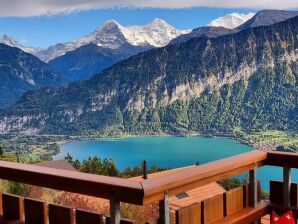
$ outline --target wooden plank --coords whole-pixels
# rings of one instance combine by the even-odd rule
[[[283,152],[273,151],[269,151],[271,152],[267,152],[267,159],[265,160],[265,164],[268,165],[276,166],[280,166],[282,167],[287,163],[289,167],[294,168],[298,168],[298,155],[297,153]]]
[[[6,221],[16,220],[20,220],[23,221],[24,219],[23,200],[23,198],[21,197],[9,194],[2,194],[2,198],[3,214],[3,219]]]
[[[120,224],[134,224],[134,222],[130,220],[126,219],[121,219]],[[110,217],[106,217],[106,224],[111,224],[111,222]]]
[[[202,219],[203,220],[202,223],[207,224],[212,223],[223,218],[224,216],[223,197],[223,195],[219,195],[212,198],[202,201],[201,209]]]
[[[53,168],[9,162],[4,161],[0,161],[0,178],[13,181],[44,187],[76,193],[92,196],[109,199],[112,194],[120,200],[120,201],[140,205],[142,204],[143,195],[144,195],[142,186],[138,182],[130,180],[119,178],[103,176],[99,175],[89,174],[66,170],[61,170]]]
[[[201,224],[201,205],[200,203],[196,203],[180,209],[176,211],[176,224]]]
[[[44,202],[27,198],[25,198],[24,201],[25,222],[27,224],[47,224],[47,206]]]
[[[100,214],[84,210],[80,209],[76,209],[75,215],[76,219],[76,224],[103,224],[103,216]]]
[[[180,170],[174,173],[171,173],[165,176],[157,177],[147,180],[143,180],[141,183],[144,189],[144,200],[143,204],[147,204],[151,203],[155,201],[162,200],[163,196],[163,192],[169,191],[170,196],[198,187],[235,175],[248,171],[255,168],[255,166],[262,166],[264,161],[267,157],[267,153],[259,151],[253,151],[251,152],[208,163],[199,166],[195,166],[185,170]]]
[[[74,224],[74,212],[72,208],[64,207],[56,205],[50,204],[49,207],[49,214],[48,212],[49,220],[49,224]]]
[[[244,198],[243,187],[240,187],[233,189],[227,192],[226,193],[226,215],[230,215],[238,211],[243,209],[244,204],[243,199]]]
[[[232,214],[229,216],[225,217],[222,219],[218,220],[212,224],[249,224],[255,221],[260,219],[264,216],[268,214],[269,214],[269,202],[265,201],[260,201],[262,202],[257,203],[257,205],[255,208],[251,207],[248,207],[241,210]]]
[[[275,181],[271,180],[270,183],[270,202],[271,202],[278,205],[282,205],[283,203],[283,193],[282,195],[283,187],[283,182],[281,181]],[[291,183],[290,196],[290,206],[298,206],[298,184],[296,183]]]

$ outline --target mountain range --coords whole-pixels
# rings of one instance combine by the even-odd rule
[[[46,88],[39,91],[28,92],[14,105],[0,114],[0,133],[59,134],[87,134],[110,135],[120,133],[141,134],[164,133],[179,134],[189,132],[224,132],[231,131],[235,128],[250,130],[276,129],[287,130],[292,129],[297,130],[298,122],[298,16],[275,24],[247,27],[230,34],[216,37],[201,36],[187,39],[183,42],[176,43],[137,54],[110,67],[88,80],[73,83],[66,87],[58,88]],[[257,14],[251,19],[255,20],[261,13]]]
[[[46,49],[26,47],[18,43],[11,37],[5,35],[0,39],[0,43],[8,44],[10,46],[17,47],[26,52],[33,54],[51,65],[55,70],[68,79],[73,81],[87,79],[93,75],[114,64],[131,56],[155,47],[162,47],[166,45],[172,40],[182,35],[188,34],[192,30],[179,30],[168,24],[163,20],[156,18],[150,23],[144,26],[132,26],[124,27],[114,20],[108,21],[91,33],[78,39],[64,43],[60,43],[49,47]],[[191,33],[194,36],[202,36],[200,35],[217,36],[227,34],[233,32],[220,27],[214,27],[206,28],[204,27]],[[238,24],[245,21],[249,18],[250,14],[247,15],[235,13],[230,15],[225,16],[222,21],[221,25],[225,27],[229,26],[237,20]],[[217,20],[210,23],[218,24]],[[242,17],[241,21],[236,19]],[[176,41],[184,40],[182,38]]]
[[[182,34],[188,33],[192,30],[179,30],[168,24],[163,20],[157,18],[150,23],[144,26],[134,26],[124,27],[114,20],[108,21],[91,34],[74,41],[56,45],[51,47],[46,50],[39,53],[39,57],[46,61],[62,74],[70,79],[75,80],[87,79],[106,68],[117,62],[127,58],[133,55],[155,47],[162,47],[168,44],[173,39]]]
[[[46,86],[59,86],[67,84],[67,81],[64,79],[54,70],[47,64],[41,61],[36,57],[30,54],[25,52],[18,48],[9,46],[4,44],[0,44],[0,93],[1,97],[0,104],[0,110],[11,105],[17,101],[24,93],[30,90],[34,90],[39,89]]]

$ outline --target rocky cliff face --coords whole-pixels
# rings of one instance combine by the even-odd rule
[[[0,44],[0,80],[1,84],[0,89],[0,109],[7,107],[15,103],[18,98],[22,96],[26,91],[32,90],[40,88],[47,86],[59,86],[63,85],[67,83],[65,79],[61,78],[59,74],[55,71],[48,65],[40,60],[36,57],[25,52],[15,47],[11,47],[7,45]]]
[[[88,81],[77,82],[65,88],[50,88],[37,92],[31,92],[27,94],[14,106],[1,114],[0,123],[0,132],[64,133],[111,133],[115,132],[148,133],[163,131],[171,133],[179,133],[189,131],[219,131],[230,130],[238,126],[249,129],[278,128],[297,128],[297,115],[298,33],[298,17],[266,27],[259,27],[216,38],[194,38],[188,41],[153,50],[133,56],[105,70]]]

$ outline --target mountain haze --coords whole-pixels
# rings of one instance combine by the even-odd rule
[[[237,33],[214,38],[201,37],[138,54],[118,63],[87,81],[77,82],[63,88],[47,88],[43,90],[25,94],[19,102],[7,110],[1,113],[0,122],[0,133],[9,133],[94,134],[105,134],[125,133],[144,134],[164,132],[174,134],[184,133],[189,131],[218,133],[230,131],[237,127],[248,130],[279,129],[298,129],[298,16],[286,21],[269,26],[263,26],[245,30]]]

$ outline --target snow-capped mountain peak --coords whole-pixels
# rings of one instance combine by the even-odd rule
[[[0,38],[0,42],[7,45],[14,47],[17,45],[18,45],[18,44],[14,38],[5,34]]]
[[[95,32],[99,32],[103,30],[106,30],[118,28],[123,27],[115,20],[107,20],[103,25],[98,28],[97,28]]]
[[[16,47],[24,51],[25,52],[32,54],[36,54],[37,52],[42,50],[41,48],[27,47],[19,43],[12,37],[5,34],[1,37],[0,38],[0,43],[13,47]]]
[[[78,39],[64,43],[55,45],[50,47],[46,50],[39,52],[38,55],[41,59],[47,62],[57,57],[61,56],[70,51],[72,51],[84,45],[91,44],[95,44],[101,47],[111,49],[118,49],[129,44],[134,46],[147,47],[161,47],[166,45],[173,39],[182,34],[187,34],[192,30],[181,30],[177,29],[170,25],[165,21],[159,18],[157,18],[148,24],[143,26],[123,26],[115,20],[110,20],[106,21],[103,25],[98,28],[92,33]]]
[[[233,29],[239,26],[248,20],[252,18],[255,14],[255,13],[242,14],[236,13],[232,13],[218,18],[210,22],[207,26],[218,27],[222,27],[230,29]]]

